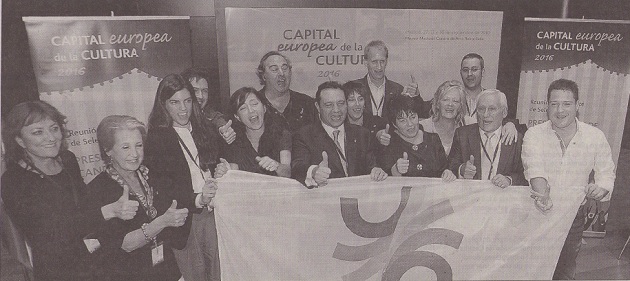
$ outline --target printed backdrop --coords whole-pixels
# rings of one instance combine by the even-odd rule
[[[547,105],[547,89],[552,81],[563,78],[575,81],[579,87],[580,108],[578,117],[581,121],[594,125],[604,132],[612,148],[613,160],[617,163],[621,144],[630,93],[630,46],[630,22],[613,22],[586,20],[543,20],[526,18],[525,24],[522,68],[520,82],[517,118],[531,126],[548,120],[546,111]]]
[[[445,185],[440,179],[418,178],[388,178],[385,182],[374,183],[366,176],[331,180],[327,186],[309,190],[296,181],[238,171],[231,171],[219,181],[215,212],[219,240],[222,280],[424,280],[551,279],[562,246],[577,209],[585,196],[582,188],[567,188],[559,192],[552,191],[554,208],[545,216],[535,208],[528,187],[496,188],[488,181],[459,180]]]
[[[420,92],[425,99],[430,99],[440,84],[447,80],[461,80],[459,73],[461,59],[466,53],[475,52],[481,54],[485,59],[486,70],[484,80],[484,87],[495,88],[502,27],[503,12],[441,10],[368,9],[360,8],[326,9],[304,8],[225,8],[230,93],[243,86],[261,87],[255,72],[261,57],[270,50],[279,51],[289,57],[293,64],[291,89],[314,96],[318,85],[328,80],[349,81],[365,76],[367,71],[363,63],[364,46],[371,40],[383,40],[389,48],[389,58],[386,73],[389,79],[404,85],[410,82],[413,74],[420,87]]]
[[[170,73],[178,73],[191,66],[190,31],[187,17],[168,18],[140,17],[108,17],[72,18],[26,17],[24,21],[27,29],[31,54],[41,100],[49,102],[67,116],[68,144],[71,151],[75,153],[79,162],[84,180],[88,182],[104,169],[96,137],[96,129],[102,118],[115,114],[122,114],[134,116],[146,124],[160,79]]]

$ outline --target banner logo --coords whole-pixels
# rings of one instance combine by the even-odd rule
[[[447,245],[458,250],[464,235],[452,230],[440,228],[426,228],[429,224],[454,212],[449,200],[445,200],[427,207],[412,217],[408,224],[396,231],[401,216],[408,204],[412,187],[404,185],[401,189],[401,199],[397,210],[386,220],[376,223],[369,222],[363,219],[359,211],[357,198],[340,198],[340,205],[342,218],[347,228],[353,233],[360,237],[369,238],[376,238],[376,240],[367,244],[359,246],[350,246],[338,243],[333,254],[333,258],[346,261],[368,261],[362,266],[356,270],[343,276],[343,280],[366,280],[383,269],[382,280],[398,280],[411,268],[420,266],[430,269],[435,272],[438,280],[452,280],[452,269],[450,264],[441,256],[433,252],[418,250],[422,246],[433,244]],[[405,239],[404,234],[411,232],[413,233]],[[403,239],[402,243],[392,243]]]

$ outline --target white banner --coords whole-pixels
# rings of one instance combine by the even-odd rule
[[[554,207],[547,215],[543,214],[536,209],[527,187],[496,188],[488,181],[459,180],[445,185],[440,179],[420,178],[389,178],[383,182],[373,182],[366,176],[331,180],[327,186],[310,190],[293,180],[231,170],[219,183],[215,209],[223,280],[420,280],[551,279],[562,245],[584,195],[582,188],[569,188],[553,193]]]

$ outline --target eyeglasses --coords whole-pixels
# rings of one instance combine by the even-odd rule
[[[280,67],[276,66],[278,65],[273,65],[268,67],[269,71],[275,74],[279,72],[280,68],[283,72],[285,72],[291,69],[291,66],[287,65],[289,64],[284,64]]]

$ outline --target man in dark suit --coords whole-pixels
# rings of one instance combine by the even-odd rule
[[[390,102],[395,95],[407,95],[414,98],[414,103],[420,118],[427,118],[430,116],[431,102],[423,100],[418,90],[418,86],[413,77],[411,75],[412,82],[405,87],[400,84],[386,78],[385,72],[388,61],[388,49],[384,42],[379,40],[368,42],[364,50],[365,65],[367,69],[368,73],[362,78],[354,80],[365,85],[367,92],[367,105],[365,109],[366,114],[387,118]],[[377,138],[380,143],[384,145],[388,145],[390,136],[388,131],[380,130],[377,134]]]
[[[516,142],[508,145],[500,141],[502,129],[503,120],[507,115],[507,101],[504,93],[494,89],[481,91],[477,101],[477,123],[461,127],[456,129],[449,158],[449,167],[459,178],[491,180],[494,185],[504,188],[511,185],[528,185],[523,173],[524,169],[521,160],[521,155],[523,135],[519,132]]]
[[[376,163],[376,145],[375,140],[368,129],[352,124],[344,124],[347,114],[347,104],[343,88],[337,81],[329,81],[320,85],[316,93],[315,105],[319,113],[320,122],[315,122],[299,129],[293,136],[292,157],[292,176],[310,188],[326,185],[329,178],[337,178],[370,174],[372,179],[378,181],[383,180],[388,176]]]

